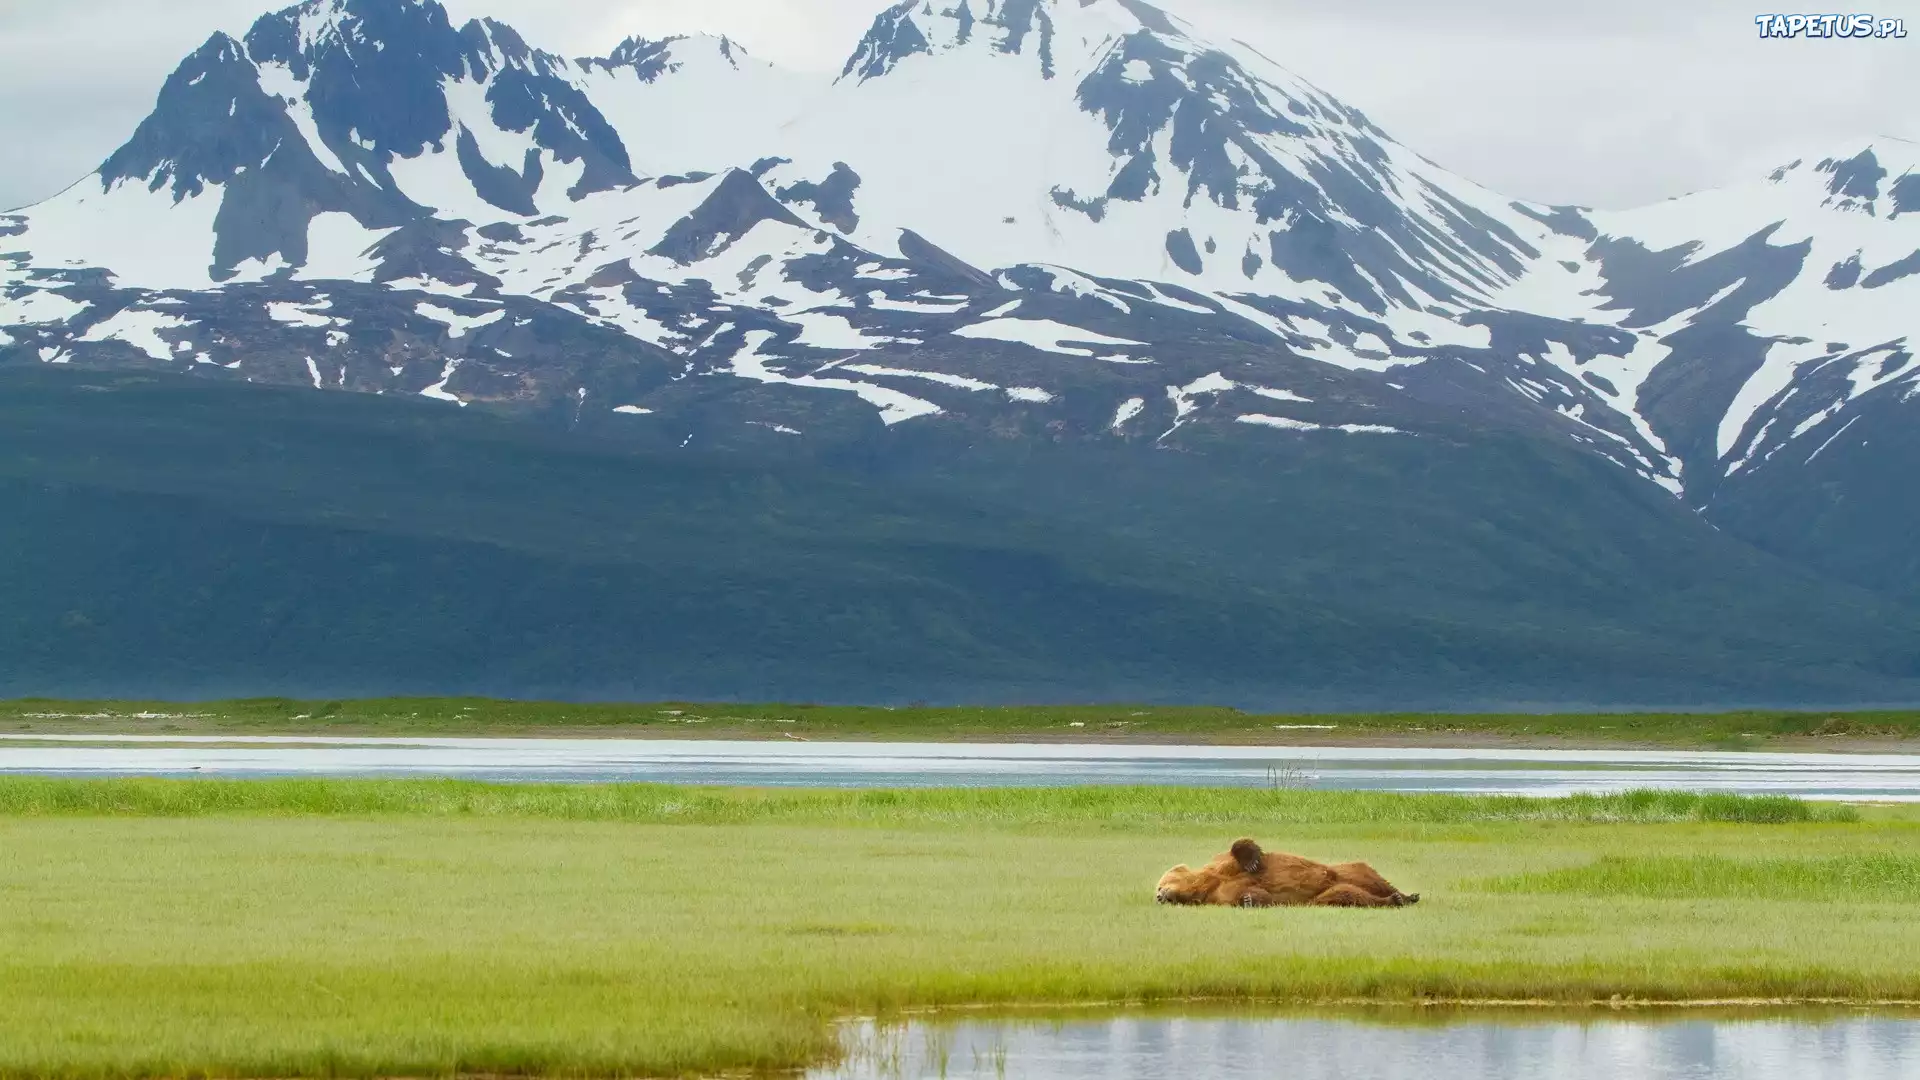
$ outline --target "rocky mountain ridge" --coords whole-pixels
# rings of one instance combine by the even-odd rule
[[[1512,202],[1422,160],[1351,109],[1245,47],[1201,43],[1175,18],[1136,0],[901,3],[882,13],[831,86],[774,71],[725,39],[627,40],[604,58],[561,59],[491,19],[456,27],[432,0],[312,0],[261,20],[240,40],[217,34],[169,79],[154,113],[96,174],[55,200],[7,218],[6,357],[50,362],[164,364],[316,386],[672,416],[696,374],[782,388],[766,421],[793,429],[827,391],[863,400],[882,424],[947,415],[1044,415],[1083,436],[1174,438],[1186,423],[1241,423],[1253,438],[1404,430],[1372,414],[1442,412],[1557,432],[1702,505],[1730,476],[1814,453],[1860,418],[1861,398],[1883,388],[1908,399],[1915,376],[1904,321],[1920,249],[1913,147],[1890,144],[1786,166],[1760,184],[1618,215]],[[596,340],[608,356],[591,370],[542,352],[541,334]]]

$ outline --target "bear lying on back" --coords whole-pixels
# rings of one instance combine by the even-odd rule
[[[1357,907],[1401,907],[1419,902],[1419,895],[1401,893],[1365,863],[1323,864],[1288,854],[1265,853],[1251,838],[1236,841],[1230,850],[1196,871],[1183,864],[1170,869],[1161,879],[1155,893],[1157,903],[1168,904],[1256,907],[1305,905]]]

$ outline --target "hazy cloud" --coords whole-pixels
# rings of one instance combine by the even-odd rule
[[[1886,135],[1920,140],[1920,0],[1870,6],[1876,16],[1907,17],[1914,35],[1905,41],[1762,41],[1756,34],[1753,3],[1723,0],[1162,0],[1218,40],[1242,39],[1371,116],[1401,141],[1455,171],[1512,196],[1603,206],[1634,205],[1737,179],[1779,162]],[[132,132],[177,61],[215,30],[241,32],[272,0],[0,0],[0,143],[10,150],[0,180],[0,206],[25,204],[52,194],[91,170]],[[707,30],[731,35],[766,60],[822,71],[838,66],[885,0],[445,0],[457,19],[488,13],[518,27],[538,46],[570,54],[602,53],[622,37]]]

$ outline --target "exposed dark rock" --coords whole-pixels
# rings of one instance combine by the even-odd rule
[[[902,256],[924,272],[968,291],[999,291],[999,286],[992,276],[968,264],[911,230],[902,230],[899,245]]]
[[[1893,211],[1888,217],[1896,217],[1903,213],[1920,211],[1920,174],[1908,174],[1902,176],[1888,188]]]
[[[480,197],[490,204],[508,212],[533,217],[539,213],[533,198],[544,176],[539,152],[530,149],[526,152],[520,170],[486,161],[480,153],[475,137],[462,126],[457,143],[457,151],[463,171]]]
[[[1900,279],[1920,273],[1920,249],[1903,258],[1876,269],[1864,277],[1861,282],[1862,287],[1870,289],[1878,288]]]
[[[582,178],[567,192],[571,199],[636,183],[627,149],[606,119],[578,88],[550,73],[511,67],[497,73],[487,95],[495,123],[505,130],[530,134],[535,144],[553,153],[557,160],[568,163],[583,162]]]
[[[1744,319],[1754,306],[1776,295],[1799,275],[1810,250],[1810,242],[1776,246],[1769,242],[1779,226],[1769,226],[1734,247],[1688,263],[1698,244],[1655,253],[1635,241],[1608,237],[1596,243],[1591,251],[1599,259],[1606,283],[1601,292],[1610,299],[1605,308],[1629,310],[1623,324],[1635,327],[1655,325],[1701,305],[1733,286],[1738,286],[1711,309],[1713,322],[1732,323]]]
[[[511,223],[498,222],[481,226],[474,231],[483,238],[500,243],[525,243],[526,236],[520,227]]]
[[[233,38],[216,33],[173,72],[162,88],[156,107],[141,123],[130,140],[107,159],[98,172],[103,188],[122,181],[146,181],[153,190],[170,189],[177,200],[201,194],[208,183],[225,184],[240,169],[258,166],[283,142],[300,137],[279,103],[259,89],[257,70]]]
[[[972,11],[970,0],[960,0],[954,10],[954,15],[957,25],[957,41],[964,46],[971,41],[975,25],[977,21]],[[988,0],[990,6],[995,0]]]
[[[1599,233],[1578,207],[1552,207],[1544,211],[1519,202],[1509,203],[1511,208],[1546,225],[1558,234],[1589,241],[1595,240]]]
[[[658,40],[630,37],[619,44],[606,58],[580,58],[575,61],[580,67],[608,70],[623,68],[631,70],[643,82],[654,83],[671,68],[672,47],[686,39],[682,37],[670,37]]]
[[[762,222],[772,221],[804,229],[804,223],[778,202],[747,172],[731,169],[697,209],[668,229],[662,240],[648,253],[672,259],[683,265],[700,261],[721,252]]]
[[[335,146],[351,145],[350,132],[382,154],[412,157],[442,142],[452,123],[440,81],[486,70],[488,62],[478,42],[455,31],[438,3],[393,3],[386,0],[347,0],[344,20],[309,52],[299,40],[300,13],[298,8],[260,18],[246,35],[247,48],[257,63],[285,63],[296,78],[309,80],[308,97],[322,137]],[[349,40],[366,44],[360,49],[345,44]]]
[[[1182,229],[1169,233],[1166,239],[1167,254],[1177,267],[1190,274],[1199,275],[1204,271],[1204,263],[1189,230]]]
[[[784,202],[811,203],[820,219],[846,233],[851,233],[857,228],[860,220],[854,206],[854,198],[862,182],[860,176],[846,163],[836,162],[828,178],[820,182],[800,181],[779,189],[778,196]]]
[[[497,294],[499,287],[498,280],[478,270],[459,254],[469,243],[468,231],[463,223],[428,219],[409,223],[395,230],[376,244],[370,252],[379,264],[376,281],[383,283],[402,279],[423,278],[442,282],[452,286],[476,285],[482,295]]]
[[[1836,290],[1851,288],[1858,283],[1862,273],[1861,255],[1857,253],[1833,266],[1823,282],[1828,288]]]
[[[985,21],[1002,28],[1006,33],[997,47],[1002,51],[1011,54],[1024,54],[1029,34],[1038,38],[1037,50],[1043,77],[1051,80],[1055,74],[1053,52],[1054,24],[1042,0],[999,0],[998,12]]]
[[[1057,186],[1049,193],[1055,205],[1081,213],[1097,223],[1105,219],[1108,200],[1105,196],[1085,200],[1068,190]]]
[[[693,183],[699,183],[711,179],[714,174],[705,172],[694,172],[686,174],[664,176],[659,178],[655,182],[658,188],[667,189]],[[756,179],[759,175],[756,171],[755,175]]]
[[[1829,192],[1837,198],[1860,200],[1869,204],[1879,196],[1879,183],[1888,175],[1871,150],[1866,150],[1853,158],[1843,160],[1825,159],[1816,166],[1817,171],[1831,174]]]
[[[861,82],[883,76],[902,60],[915,54],[930,54],[931,46],[911,17],[924,0],[904,0],[877,16],[870,30],[843,68],[842,78],[857,77]]]
[[[1155,33],[1174,35],[1180,32],[1166,13],[1142,0],[1116,0],[1119,4],[1131,13],[1148,30]]]

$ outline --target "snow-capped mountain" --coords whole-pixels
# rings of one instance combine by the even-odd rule
[[[1592,254],[1605,275],[1609,312],[1621,312],[1620,325],[1653,333],[1660,343],[1639,406],[1691,470],[1690,486],[1703,502],[1728,478],[1807,462],[1829,447],[1879,401],[1906,402],[1920,394],[1910,347],[1920,286],[1920,146],[1886,140],[1794,161],[1743,187],[1688,196],[1662,205],[1616,215],[1593,215],[1603,233]]]
[[[1210,43],[1144,0],[908,0],[881,12],[835,78],[779,72],[723,38],[631,39],[601,58],[560,58],[490,19],[455,27],[434,0],[311,0],[259,20],[241,40],[216,34],[166,81],[151,117],[96,172],[53,200],[0,218],[0,362],[153,367],[207,376],[439,399],[625,423],[641,438],[838,438],[907,424],[1096,441],[1379,439],[1490,429],[1568,440],[1704,508],[1732,485],[1782,484],[1830,448],[1909,420],[1920,377],[1907,342],[1920,288],[1920,148],[1891,141],[1806,158],[1750,184],[1620,214],[1517,203],[1440,168],[1246,45]]]

